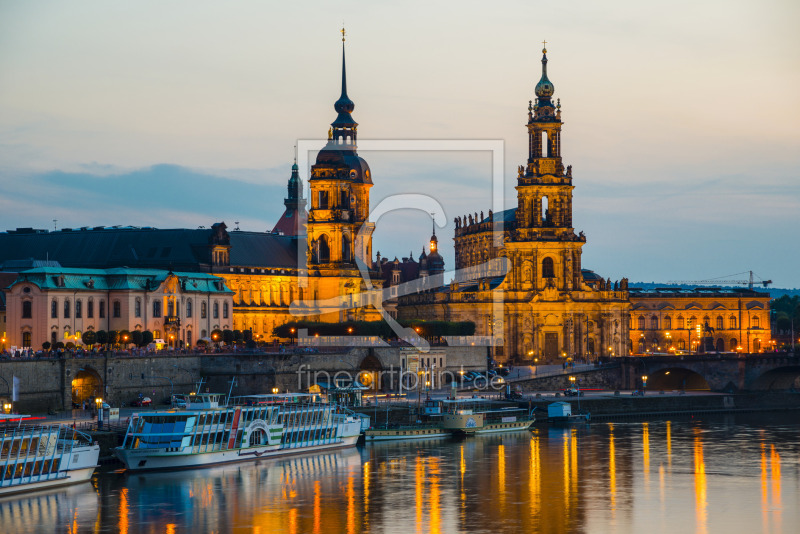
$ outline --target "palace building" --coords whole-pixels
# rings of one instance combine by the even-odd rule
[[[477,336],[494,336],[493,356],[498,362],[513,361],[552,362],[565,357],[595,357],[627,354],[630,305],[625,280],[613,284],[582,268],[581,252],[586,240],[583,232],[576,234],[572,224],[572,201],[573,179],[571,166],[563,165],[561,134],[562,126],[560,101],[553,102],[554,86],[547,76],[547,55],[543,49],[541,78],[535,89],[536,103],[529,102],[527,129],[529,138],[527,163],[519,168],[517,183],[517,207],[500,213],[472,214],[455,218],[455,249],[457,277],[449,286],[398,298],[398,317],[475,322]]]
[[[632,305],[630,327],[630,352],[636,354],[690,352],[759,352],[773,348],[770,329],[769,294],[748,289],[705,287],[707,288],[683,289],[674,287],[650,289],[629,288],[629,292]]]

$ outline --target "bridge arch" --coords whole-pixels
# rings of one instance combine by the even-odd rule
[[[647,382],[647,388],[653,390],[680,390],[709,391],[710,387],[706,379],[700,374],[690,369],[679,367],[668,367],[651,372]]]
[[[750,385],[749,389],[754,390],[777,390],[800,389],[800,365],[790,365],[768,370],[756,378]]]

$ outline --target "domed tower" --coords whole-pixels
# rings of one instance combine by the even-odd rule
[[[357,125],[351,114],[355,106],[347,94],[344,28],[343,31],[341,95],[334,105],[337,116],[329,129],[327,145],[318,153],[315,164],[311,168],[310,184],[311,190],[311,206],[308,223],[309,257],[309,267],[328,268],[356,268],[356,257],[368,265],[372,265],[371,258],[372,235],[375,225],[369,222],[369,191],[372,186],[371,171],[366,161],[357,154]]]
[[[298,166],[296,160],[292,166],[291,176],[287,183],[288,193],[288,197],[283,201],[286,207],[285,211],[276,224],[272,231],[273,234],[280,234],[292,236],[304,235],[307,216],[305,209],[306,201],[303,195],[303,187],[302,180],[299,176]]]
[[[427,262],[428,272],[430,276],[442,274],[444,271],[444,258],[438,253],[438,239],[435,233],[435,226],[434,224],[433,232],[430,241],[430,252],[427,256]]]

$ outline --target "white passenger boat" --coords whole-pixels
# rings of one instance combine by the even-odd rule
[[[129,470],[177,469],[295,454],[354,446],[361,432],[361,419],[350,412],[334,404],[322,403],[313,395],[278,394],[274,395],[255,395],[235,398],[225,407],[194,409],[191,401],[187,410],[174,410],[136,414],[131,418],[123,444],[113,451]]]
[[[0,426],[0,496],[23,492],[40,490],[87,481],[97,466],[100,448],[98,444],[93,444],[90,436],[63,425],[37,426]]]

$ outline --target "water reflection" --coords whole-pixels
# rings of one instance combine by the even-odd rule
[[[139,532],[356,533],[367,532],[428,533],[520,531],[525,532],[791,532],[800,521],[796,504],[800,496],[800,445],[796,442],[800,423],[766,428],[736,419],[710,421],[652,421],[648,423],[596,424],[572,428],[537,428],[532,431],[463,439],[374,444],[362,448],[294,458],[166,473],[124,474],[107,472],[93,479],[93,483],[47,494],[0,500],[0,529],[4,532]]]

